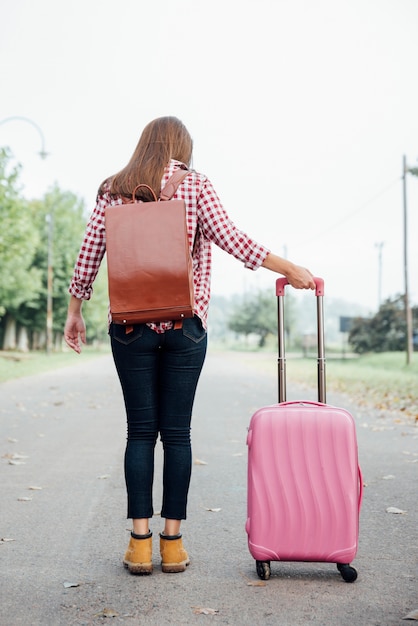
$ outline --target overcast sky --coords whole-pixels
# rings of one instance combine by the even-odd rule
[[[99,182],[126,164],[146,123],[160,115],[176,115],[182,119],[195,139],[194,167],[211,178],[226,209],[238,226],[275,251],[325,277],[327,296],[357,301],[375,311],[379,294],[379,246],[382,254],[381,293],[384,299],[404,290],[402,178],[402,157],[406,154],[408,166],[418,166],[418,0],[175,0],[72,0],[0,0],[0,121],[15,116],[27,117],[40,127],[49,156],[40,160],[41,136],[32,124],[18,119],[0,125],[0,145],[8,145],[23,167],[22,180],[26,197],[40,197],[53,182],[82,196],[92,209]],[[264,269],[252,274],[226,253],[216,253],[212,292],[223,294],[270,285],[274,292],[274,275]],[[409,286],[412,302],[418,304],[418,178],[408,174]]]

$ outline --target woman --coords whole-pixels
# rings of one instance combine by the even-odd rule
[[[154,467],[154,449],[159,432],[164,449],[162,518],[166,521],[159,538],[163,572],[182,572],[190,562],[183,545],[180,530],[182,520],[186,518],[187,500],[191,471],[190,423],[196,388],[205,357],[207,340],[206,331],[210,296],[211,250],[212,242],[254,270],[262,266],[285,276],[293,287],[315,289],[313,278],[309,271],[273,254],[237,228],[224,210],[210,181],[201,173],[191,170],[173,196],[185,200],[190,248],[193,252],[193,271],[195,295],[195,317],[183,321],[182,329],[176,329],[170,320],[160,323],[139,324],[127,335],[123,326],[110,323],[109,331],[113,356],[124,396],[128,431],[125,458],[125,474],[128,504],[128,517],[133,519],[133,528],[124,563],[132,574],[150,574],[152,570],[152,534],[149,528],[149,520],[153,515],[152,491]],[[85,326],[81,310],[83,301],[91,297],[93,284],[105,251],[104,211],[106,206],[121,204],[124,197],[130,198],[133,190],[140,182],[149,185],[157,195],[176,169],[190,166],[192,155],[192,140],[185,126],[176,117],[161,117],[146,125],[128,165],[118,173],[105,180],[99,188],[96,205],[88,223],[69,289],[71,295],[64,334],[67,344],[79,354],[86,339]],[[143,200],[150,200],[145,187]]]

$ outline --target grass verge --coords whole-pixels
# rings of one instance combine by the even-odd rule
[[[418,354],[413,355],[411,364],[407,367],[405,353],[391,352],[387,353],[363,355],[359,357],[351,355],[345,358],[327,355],[326,362],[326,386],[328,391],[346,393],[358,405],[377,408],[381,410],[402,412],[404,416],[418,423]],[[286,361],[287,380],[316,390],[317,384],[317,358],[315,354],[304,359],[298,355],[287,354]],[[276,375],[277,369],[277,355],[270,352],[253,352],[245,351],[241,353],[244,360],[250,359],[259,369]]]
[[[383,353],[367,355],[353,359],[328,359],[326,365],[328,389],[349,394],[358,404],[372,405],[379,409],[401,411],[418,421],[418,357],[407,367],[405,353]],[[300,378],[308,375],[308,366],[307,359],[301,359],[292,365]],[[310,374],[311,380],[315,385],[316,372]]]
[[[71,351],[66,352],[52,353],[48,355],[44,352],[36,352],[24,353],[4,351],[0,351],[0,383],[9,380],[37,374],[55,369],[73,365],[81,357]],[[88,347],[83,347],[83,359],[90,358],[95,358],[109,352],[107,348],[99,349],[95,349]]]

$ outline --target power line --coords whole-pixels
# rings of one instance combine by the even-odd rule
[[[353,211],[344,216],[343,218],[319,232],[315,234],[315,236],[311,237],[300,244],[296,244],[303,246],[340,226],[356,215],[367,207],[374,202],[383,195],[396,184],[402,179],[397,176],[392,182]]]

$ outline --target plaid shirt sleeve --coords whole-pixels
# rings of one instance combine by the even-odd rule
[[[211,182],[206,178],[204,178],[200,195],[198,199],[198,216],[199,226],[204,236],[223,250],[232,255],[237,259],[244,263],[245,267],[256,271],[262,264],[270,251],[258,243],[237,227],[229,217],[223,207],[215,191]]]
[[[83,240],[75,266],[69,289],[69,293],[74,296],[81,299],[86,300],[90,300],[93,290],[93,283],[99,270],[102,259],[105,253],[106,245],[104,215],[105,207],[113,203],[107,192],[97,196],[95,206],[87,224]]]

